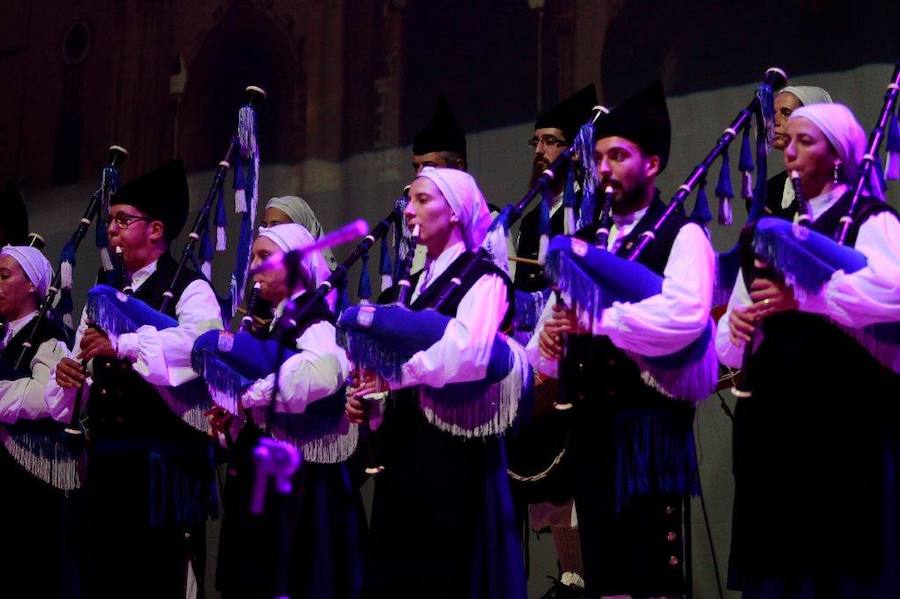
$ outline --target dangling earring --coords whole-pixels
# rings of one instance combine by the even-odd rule
[[[839,183],[841,178],[841,164],[842,164],[840,160],[834,162],[833,175],[833,182],[835,185]]]

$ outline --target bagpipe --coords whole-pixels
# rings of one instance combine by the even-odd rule
[[[698,198],[690,219],[703,225],[712,218],[704,190],[707,174],[716,159],[721,157],[722,165],[717,190],[720,200],[720,222],[731,222],[730,200],[733,196],[730,186],[728,147],[743,129],[742,166],[745,195],[750,187],[748,174],[753,168],[749,153],[749,129],[753,115],[757,116],[757,162],[758,176],[754,198],[754,209],[759,211],[764,200],[766,143],[772,120],[774,91],[786,85],[786,75],[780,69],[770,68],[752,99],[724,131],[713,148],[682,183],[663,213],[652,226],[638,237],[627,256],[620,256],[575,238],[558,237],[551,242],[546,259],[547,276],[575,311],[581,324],[589,326],[600,319],[603,311],[615,302],[638,302],[661,292],[663,278],[638,262],[639,257],[654,240],[674,214],[684,214],[684,204],[694,189],[699,187]],[[702,334],[687,346],[672,354],[660,356],[643,356],[627,352],[641,368],[648,383],[667,395],[695,402],[702,401],[715,390],[718,377],[718,362],[714,347],[714,321],[710,318]],[[608,230],[602,222],[598,230],[598,241],[608,237]]]
[[[288,301],[281,316],[272,323],[272,335],[267,339],[258,339],[244,326],[235,334],[222,331],[207,331],[196,340],[192,353],[192,366],[202,375],[214,403],[229,413],[238,415],[245,412],[241,402],[242,395],[256,381],[278,373],[282,364],[297,352],[294,344],[299,327],[316,311],[323,314],[327,309],[325,298],[333,290],[340,287],[350,268],[358,261],[366,262],[368,252],[377,240],[384,240],[392,225],[397,223],[405,205],[400,198],[390,213],[371,230],[344,261],[315,290]],[[265,408],[255,408],[249,411],[249,417],[276,438],[301,448],[307,460],[322,463],[332,463],[347,460],[355,449],[357,441],[357,427],[351,427],[344,416],[345,395],[343,388],[330,397],[310,403],[302,414],[287,414],[274,411],[274,400]],[[367,231],[365,224],[359,220],[322,238],[311,247],[291,251],[271,264],[262,263],[254,272],[276,267],[296,268],[303,253],[338,244]],[[383,245],[382,268],[389,257],[387,246]],[[363,283],[370,295],[372,285]],[[364,278],[369,278],[364,265]]]
[[[847,212],[840,220],[841,225],[834,239],[809,228],[809,217],[804,218],[804,212],[808,212],[801,203],[801,216],[797,223],[769,217],[760,219],[752,228],[751,252],[753,256],[766,264],[768,269],[784,279],[798,294],[817,294],[838,270],[850,275],[866,267],[869,261],[864,254],[848,245],[850,231],[859,225],[859,200],[863,195],[874,171],[880,183],[882,173],[878,156],[882,140],[888,139],[888,165],[884,172],[888,178],[900,179],[900,132],[897,109],[900,92],[900,61],[894,69],[876,125],[872,131],[859,169],[859,178],[855,181]],[[859,342],[880,363],[895,372],[900,372],[900,321],[870,325],[862,328],[839,327]],[[746,379],[736,387],[736,394],[745,397],[753,394]],[[745,346],[743,371],[747,374],[753,347],[752,341]],[[792,173],[791,178],[798,200],[800,196],[799,177]]]
[[[257,108],[266,97],[265,90],[256,86],[247,86],[246,91],[246,102],[239,110],[237,128],[230,140],[223,159],[219,162],[208,193],[196,215],[173,277],[158,308],[153,307],[123,291],[106,285],[97,285],[89,291],[86,309],[91,323],[113,336],[135,332],[142,326],[149,325],[159,330],[178,326],[177,320],[165,314],[175,299],[174,289],[190,262],[197,266],[196,248],[200,245],[201,272],[208,280],[212,255],[212,244],[209,238],[210,221],[214,205],[216,209],[214,223],[217,229],[216,250],[225,250],[225,234],[224,184],[228,171],[234,167],[235,211],[243,214],[235,267],[230,284],[230,306],[223,310],[229,318],[233,310],[242,300],[248,269],[253,226],[256,216],[260,152],[257,137]],[[155,387],[170,409],[186,423],[199,431],[206,432],[208,424],[205,412],[213,406],[201,380],[195,379],[177,387]],[[122,271],[119,280],[126,290],[129,285],[122,263],[117,260]]]
[[[338,324],[352,360],[396,385],[402,384],[402,365],[416,353],[427,349],[442,337],[451,319],[439,311],[486,259],[506,271],[508,259],[506,239],[510,229],[536,197],[541,196],[549,211],[547,192],[563,168],[569,164],[574,155],[592,154],[591,149],[577,141],[558,156],[520,200],[505,207],[492,223],[480,247],[467,255],[459,274],[448,281],[429,309],[412,311],[403,304],[354,306],[342,312]],[[428,422],[457,436],[476,437],[501,434],[515,422],[520,400],[530,401],[534,380],[523,349],[518,342],[501,332],[493,342],[485,377],[478,381],[449,384],[440,388],[423,387],[419,394],[420,404]],[[535,320],[546,297],[539,294],[516,294],[516,308],[523,307]],[[548,218],[542,218],[542,246],[546,248]],[[589,123],[595,122],[607,109],[595,106]],[[571,219],[573,204],[567,200],[565,207],[567,217]],[[412,288],[408,283],[400,289],[404,300]]]
[[[68,425],[47,418],[34,421],[21,421],[0,426],[0,440],[13,459],[35,477],[56,488],[66,491],[80,489],[82,481],[84,439],[85,427],[81,418],[81,403],[76,399]],[[120,146],[114,145],[109,148],[108,164],[103,168],[100,187],[91,195],[86,209],[60,255],[60,262],[36,315],[28,327],[28,335],[12,369],[4,376],[8,381],[27,376],[29,356],[33,356],[41,342],[38,338],[45,326],[50,324],[63,333],[67,345],[72,345],[72,332],[67,323],[63,323],[59,313],[71,311],[72,270],[75,254],[93,222],[109,202],[118,185],[118,169],[127,158],[128,152]],[[39,247],[43,245],[43,239],[34,233],[29,244]],[[63,298],[54,310],[57,299],[62,292]],[[81,398],[82,393],[80,389],[76,397]]]

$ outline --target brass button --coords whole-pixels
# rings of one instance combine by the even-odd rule
[[[103,366],[106,368],[110,368],[111,366],[111,362],[107,360],[103,362]]]
[[[99,394],[102,396],[108,395],[107,394],[107,390],[106,388],[102,388],[99,390]]]
[[[673,506],[669,505],[668,504],[665,508],[665,514],[667,515],[671,515],[674,513],[674,509]]]
[[[668,562],[671,567],[675,567],[679,565],[680,561],[678,557],[674,555],[669,558]]]
[[[669,531],[671,532],[668,532],[666,537],[668,542],[672,542],[676,541],[677,537],[677,534],[673,531]]]

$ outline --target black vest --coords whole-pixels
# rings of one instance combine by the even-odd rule
[[[640,368],[605,337],[596,337],[589,335],[574,335],[569,337],[565,358],[563,362],[561,375],[564,382],[564,392],[569,400],[580,401],[598,390],[598,379],[603,379],[603,387],[614,393],[613,387],[623,387],[629,389],[628,396],[636,399],[635,394],[644,397],[662,398],[661,394],[647,386],[641,379]],[[690,222],[680,211],[670,217],[651,243],[647,246],[637,260],[662,277],[674,241],[682,226]],[[616,253],[624,257],[629,255],[643,232],[648,231],[664,212],[667,207],[657,196],[644,216],[622,241]],[[576,236],[592,243],[596,240],[597,224],[579,230]]]
[[[881,527],[883,431],[897,422],[896,398],[900,395],[900,377],[878,363],[854,338],[824,317],[799,310],[772,315],[762,323],[763,340],[749,362],[751,398],[739,401],[736,413],[734,439],[736,490],[732,561],[737,570],[759,573],[805,572],[839,566],[861,574],[878,565]],[[851,195],[847,193],[812,224],[813,229],[833,238],[840,226],[840,218],[847,213]],[[849,232],[848,245],[854,245],[860,225],[872,215],[893,210],[879,200],[863,197],[858,205],[856,222]]]
[[[516,252],[517,257],[534,260],[538,260],[540,235],[538,230],[540,219],[540,206],[525,215],[520,222],[518,242]],[[516,268],[514,285],[516,289],[528,292],[539,291],[544,289],[549,285],[544,276],[542,267],[529,264],[519,263]],[[563,234],[564,224],[564,207],[560,206],[550,219],[549,235],[551,239],[556,235]]]
[[[177,438],[199,435],[170,410],[155,388],[134,371],[129,360],[104,357],[96,357],[93,361],[93,383],[91,387],[88,414],[91,430],[100,437],[108,433],[118,436],[136,436],[148,439],[163,438],[173,435]],[[156,271],[148,277],[134,293],[134,297],[157,309],[161,306],[164,292],[168,290],[178,265],[168,253],[159,258]],[[182,293],[189,284],[201,278],[196,272],[184,268],[173,288],[174,297],[165,312],[169,317],[176,318],[175,308]]]
[[[13,372],[15,365],[25,343],[28,339],[34,323],[33,318],[14,335],[0,353],[0,359],[9,370],[1,374],[3,380],[13,380],[22,376],[31,376],[31,362],[41,344],[52,339],[60,340],[71,345],[71,331],[57,321],[53,312],[49,311],[38,326],[37,332],[31,346],[26,351],[20,367],[17,372]]]

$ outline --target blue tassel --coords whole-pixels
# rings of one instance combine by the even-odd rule
[[[576,139],[578,153],[584,176],[581,206],[577,221],[577,230],[593,223],[596,215],[598,194],[593,146],[593,135],[594,129],[592,124],[588,123],[582,126]],[[575,231],[567,231],[566,234],[574,234]]]
[[[757,117],[759,138],[761,138],[765,145],[767,154],[774,140],[774,92],[771,86],[762,83],[757,89],[756,95],[759,101],[759,107]]]
[[[751,174],[754,170],[753,155],[751,149],[749,133],[749,122],[743,132],[740,155],[739,166],[739,170],[742,174],[742,178],[741,197],[745,199],[752,199],[752,176]]]
[[[361,258],[361,269],[358,287],[357,295],[360,300],[369,300],[372,295],[372,289],[368,266],[369,260],[369,255],[367,251]]]
[[[695,204],[689,218],[694,222],[701,225],[705,229],[707,224],[712,221],[713,217],[710,209],[706,192],[706,180],[704,179],[699,183]]]
[[[391,287],[393,283],[392,280],[393,268],[391,263],[390,250],[388,242],[388,236],[386,233],[381,239],[380,243],[379,266],[379,274],[381,278],[381,289],[383,290]]]
[[[199,254],[202,261],[207,262],[212,260],[214,256],[213,245],[210,240],[209,228],[205,227],[202,233],[201,238]]]
[[[348,288],[347,277],[342,277],[337,287],[337,295],[335,313],[339,315],[350,306]]]
[[[550,220],[550,205],[552,198],[551,192],[545,191],[539,207],[539,220],[538,224],[539,244],[538,261],[542,263],[544,262],[549,244]]]
[[[220,185],[217,194],[214,222],[216,229],[216,251],[224,251],[226,248],[226,234],[227,220],[224,197],[224,186]]]
[[[754,187],[751,205],[750,218],[757,219],[761,217],[764,212],[766,201],[767,173],[767,157],[769,146],[767,139],[768,131],[770,124],[766,119],[765,115],[757,114],[756,119],[756,181]],[[760,103],[764,109],[765,103]],[[769,86],[761,86],[766,88]]]
[[[734,198],[734,194],[731,181],[729,153],[727,147],[721,156],[721,163],[719,175],[715,190],[715,194],[719,201],[718,220],[719,224],[727,226],[733,224],[733,215],[731,207],[730,200]]]

